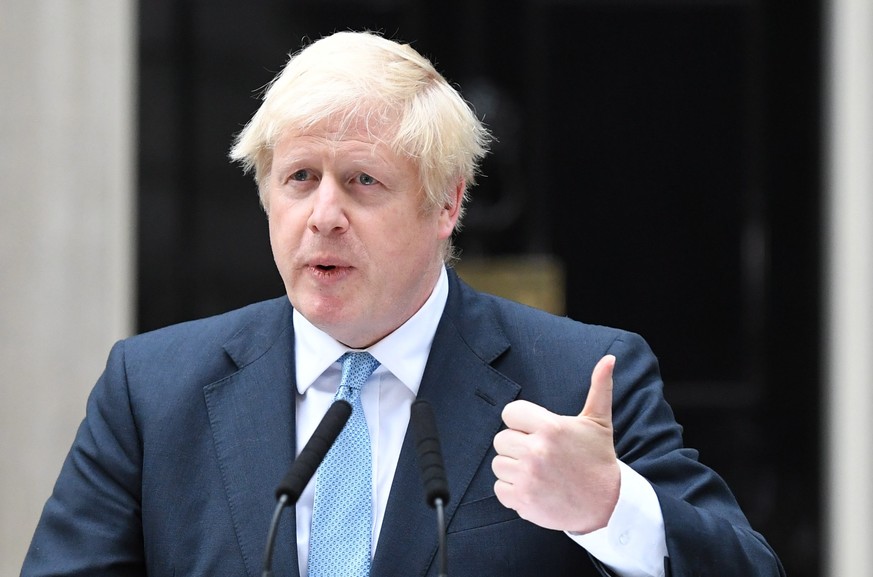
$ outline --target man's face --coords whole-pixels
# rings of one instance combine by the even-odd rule
[[[410,159],[396,155],[380,141],[378,132],[371,135],[361,128],[338,133],[335,127],[327,123],[303,134],[289,133],[276,144],[266,198],[273,255],[293,306],[310,322],[349,347],[362,348],[371,345],[399,327],[418,310],[430,294],[440,271],[443,242],[450,236],[457,219],[460,187],[455,192],[455,203],[450,207],[423,212],[423,192],[416,167]]]

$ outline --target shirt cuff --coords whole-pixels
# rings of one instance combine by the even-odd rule
[[[657,496],[647,480],[627,465],[620,461],[621,481],[619,499],[606,527],[586,534],[566,533],[593,556],[621,577],[664,577],[664,558],[667,554],[663,517]]]

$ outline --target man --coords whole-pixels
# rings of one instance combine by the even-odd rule
[[[408,425],[410,405],[417,398],[429,401],[437,417],[451,496],[446,509],[448,563],[453,576],[717,575],[746,577],[784,574],[778,560],[763,538],[752,530],[723,481],[682,446],[680,429],[662,395],[656,360],[639,336],[558,317],[471,290],[445,264],[452,256],[451,236],[460,224],[465,198],[490,137],[457,92],[413,48],[367,33],[335,33],[294,56],[268,89],[262,105],[238,138],[230,156],[254,172],[269,223],[271,246],[288,295],[220,316],[163,329],[117,343],[89,400],[88,412],[44,512],[22,571],[22,575],[258,575],[275,487],[334,399],[348,388],[364,415],[365,465],[335,469],[325,462],[279,530],[275,574],[318,577],[356,574],[377,576],[436,575],[437,540],[432,512],[425,503]],[[342,531],[324,539],[322,516],[339,511],[362,494],[366,512],[341,514]],[[366,372],[346,367],[350,357],[373,360]],[[358,385],[348,385],[346,373],[362,373]],[[344,431],[327,460],[340,453]],[[350,479],[363,476],[363,489]]]

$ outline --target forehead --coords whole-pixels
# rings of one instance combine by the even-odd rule
[[[304,116],[294,115],[286,119],[284,128],[279,135],[280,139],[286,137],[314,136],[334,141],[355,140],[374,144],[381,143],[390,147],[396,136],[400,122],[396,114],[387,111],[384,106],[365,102],[359,102],[353,109],[343,109],[331,112],[323,111]]]
[[[292,127],[284,130],[273,148],[277,161],[287,155],[314,154],[338,159],[346,156],[354,159],[379,161],[400,166],[416,166],[411,158],[392,149],[391,140],[395,133],[394,125],[383,122],[375,121],[369,117],[332,117],[302,128]]]

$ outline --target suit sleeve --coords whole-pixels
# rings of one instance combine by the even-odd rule
[[[141,513],[141,476],[142,450],[129,399],[124,363],[124,342],[113,347],[105,370],[89,397],[86,414],[62,469],[51,496],[46,503],[21,571],[22,577],[61,576],[145,576]]]
[[[784,576],[784,571],[777,557],[761,535],[752,529],[727,485],[716,473],[698,461],[696,451],[683,447],[681,429],[663,395],[663,389],[656,358],[642,338],[630,333],[622,333],[612,344],[608,352],[617,357],[614,385],[613,416],[617,456],[651,483],[658,498],[663,516],[668,556],[665,562],[667,575],[680,576],[757,577]]]

